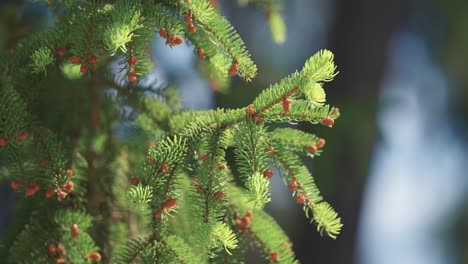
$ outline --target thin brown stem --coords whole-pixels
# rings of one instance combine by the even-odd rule
[[[297,189],[302,190],[304,190],[303,186],[301,184],[297,179],[295,176],[295,174],[285,160],[280,156],[278,152],[274,151],[270,151],[271,155],[272,153],[280,163],[283,166],[287,173],[291,178],[295,178],[298,184],[298,185]],[[313,207],[314,205],[309,199],[307,203],[310,207]]]
[[[177,167],[179,163],[178,161],[174,166],[172,170],[171,169],[171,173],[167,181],[167,184],[164,196],[164,200],[168,198],[168,196],[167,198],[169,192],[171,183],[174,177]]]
[[[274,101],[266,106],[260,109],[253,113],[253,115],[254,117],[259,115],[259,114],[264,112],[268,110],[275,105],[281,102],[282,102],[283,99],[288,97],[295,93],[295,92],[299,90],[299,88],[300,87],[296,86],[290,90],[282,96],[278,98]]]
[[[156,239],[156,235],[154,233],[146,242],[146,243],[135,252],[132,257],[129,261],[129,263],[133,263],[140,255],[140,253],[146,249],[146,247],[153,243]]]
[[[250,134],[249,132],[251,146],[252,148],[253,165],[253,169],[254,173],[257,172],[257,159],[256,146],[254,142],[253,131],[252,126],[253,125],[249,124],[249,128]]]

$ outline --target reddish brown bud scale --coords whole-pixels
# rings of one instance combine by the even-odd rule
[[[163,205],[164,209],[168,210],[169,209],[176,205],[176,202],[177,200],[173,198],[171,198],[167,199],[166,201],[164,201]]]
[[[81,61],[81,59],[80,58],[75,56],[71,56],[69,59],[70,62],[75,63],[80,63]]]
[[[135,65],[138,61],[138,59],[134,56],[130,56],[128,60],[128,63],[131,65]]]
[[[214,197],[219,200],[220,199],[224,198],[225,194],[224,192],[218,192],[214,194]]]
[[[245,215],[245,217],[250,218],[252,217],[253,213],[253,211],[252,210],[248,210]]]
[[[72,190],[74,187],[74,183],[71,181],[68,182],[60,188],[63,190],[67,190],[65,191]]]
[[[175,45],[179,45],[183,43],[183,39],[179,36],[174,36],[174,43]]]
[[[249,217],[244,217],[244,220],[246,224],[247,228],[249,228],[251,224],[251,218]]]
[[[57,54],[61,57],[63,57],[66,53],[66,52],[65,48],[62,47],[57,49]]]
[[[258,119],[257,117],[256,124],[259,125],[261,124],[264,123],[264,119],[259,117]]]
[[[89,254],[88,258],[92,261],[99,261],[101,260],[101,256],[100,253],[96,252],[93,252]]]
[[[296,195],[296,202],[299,204],[303,204],[307,201],[307,197],[302,193],[300,193]]]
[[[97,60],[96,56],[95,55],[91,55],[89,58],[88,62],[91,64],[95,64]]]
[[[77,224],[72,224],[70,229],[71,233],[71,235],[73,238],[77,238],[79,234],[79,228]]]
[[[254,107],[253,103],[252,105],[251,103],[247,108],[246,110],[246,114],[250,116],[253,116],[255,112]]]
[[[45,196],[47,198],[49,198],[53,196],[54,194],[55,196],[56,190],[54,189],[50,189],[46,191]]]
[[[72,177],[74,173],[72,169],[68,169],[66,172],[66,176],[68,177]]]
[[[31,186],[27,189],[26,189],[25,193],[25,197],[29,197],[33,195],[40,190],[40,186],[37,184],[35,184]]]
[[[323,147],[323,145],[324,147],[326,143],[325,139],[320,139],[315,145],[318,149]]]
[[[197,193],[204,193],[205,192],[204,188],[199,185],[197,185],[196,188]]]
[[[238,64],[237,60],[234,60],[231,66],[231,67],[228,72],[228,75],[231,77],[235,76],[238,72]]]
[[[227,169],[226,168],[226,164],[219,162],[218,162],[217,166],[218,164],[218,169],[221,170]]]
[[[63,258],[57,258],[55,264],[64,264],[65,263],[65,259]]]
[[[66,198],[68,194],[66,192],[59,190],[61,191],[59,191],[55,194],[57,194],[57,197],[61,198],[59,199],[64,199]]]
[[[263,176],[267,178],[272,178],[273,176],[273,171],[271,170],[266,170],[263,172]]]
[[[208,155],[206,153],[202,153],[201,155],[201,159],[206,161],[208,159]]]
[[[314,145],[309,145],[311,146],[307,146],[307,151],[311,153],[315,153],[317,151],[317,147]]]
[[[158,209],[160,210],[158,210],[154,213],[154,217],[158,219],[161,218],[162,212],[162,210]]]
[[[172,34],[171,36],[169,36],[166,40],[166,45],[174,46],[175,45],[174,42],[174,38]]]
[[[189,13],[185,13],[184,15],[184,19],[187,24],[190,24],[192,21],[193,23],[193,21]]]
[[[82,64],[80,68],[80,72],[84,74],[85,73],[87,73],[88,69],[87,65],[86,64]]]
[[[137,74],[136,74],[132,72],[131,71],[128,75],[128,81],[132,83],[136,83],[138,80]]]
[[[195,26],[192,24],[190,24],[186,27],[188,27],[188,31],[191,33],[195,33],[197,31]]]
[[[283,108],[284,115],[287,115],[291,109],[291,105],[292,101],[288,98],[283,98],[282,104],[282,108]]]
[[[10,187],[14,190],[20,189],[19,188],[23,185],[20,183],[15,181],[11,181],[10,183]]]
[[[30,187],[36,192],[38,192],[40,189],[40,185],[39,184],[35,184]]]
[[[279,255],[279,253],[277,252],[272,252],[270,255],[270,260],[274,262],[278,261]]]
[[[59,243],[61,244],[58,244],[57,249],[57,254],[60,255],[65,255],[66,253],[65,249],[63,245],[64,244]]]
[[[288,187],[289,190],[293,191],[297,190],[298,184],[297,180],[294,177],[289,184]]]
[[[57,248],[55,246],[51,245],[50,244],[48,249],[50,254],[55,254],[57,252]]]
[[[29,197],[35,194],[35,193],[34,189],[30,188],[29,188],[27,189],[26,189],[25,193],[25,197]]]
[[[334,119],[330,117],[326,116],[328,117],[326,117],[320,122],[324,125],[330,127],[332,127],[334,123]]]
[[[205,50],[201,48],[199,50],[198,48],[197,55],[198,57],[202,59],[206,58],[205,57]]]
[[[139,178],[136,177],[132,177],[130,180],[132,185],[136,185],[135,186],[139,184],[140,181]]]
[[[162,164],[160,168],[160,171],[164,172],[162,173],[167,173],[169,169],[169,166],[166,164]]]
[[[167,38],[167,32],[166,28],[162,27],[159,32],[159,35],[164,38]]]
[[[6,138],[0,138],[0,147],[4,146],[8,141]]]
[[[152,156],[147,156],[147,163],[150,163],[155,164],[156,162],[155,158],[151,157]]]
[[[22,141],[26,140],[29,136],[29,132],[25,131],[23,132],[18,136],[16,138],[17,140]]]
[[[250,219],[248,218],[244,218],[236,220],[236,224],[239,228],[244,229],[246,229],[250,227]]]

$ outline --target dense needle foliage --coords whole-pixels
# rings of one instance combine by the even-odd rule
[[[199,71],[222,91],[227,89],[231,77],[238,76],[247,81],[255,77],[257,69],[240,37],[229,23],[219,12],[216,1],[198,0],[122,0],[112,1],[44,0],[55,14],[54,26],[18,40],[13,49],[2,52],[0,64],[0,180],[6,182],[22,196],[7,234],[0,245],[0,258],[7,263],[219,263],[243,263],[245,250],[253,245],[270,263],[298,263],[292,250],[292,243],[278,224],[262,209],[270,200],[270,177],[281,177],[297,203],[321,235],[335,238],[343,227],[337,214],[321,196],[312,176],[302,160],[304,156],[318,157],[325,145],[325,140],[315,135],[287,127],[277,128],[275,124],[304,122],[332,126],[339,113],[338,108],[327,105],[323,84],[332,80],[337,73],[331,52],[323,49],[306,61],[302,69],[263,90],[250,105],[239,109],[219,109],[207,111],[187,111],[182,109],[176,89],[140,83],[153,65],[149,47],[154,36],[164,38],[169,49],[188,44],[200,58]],[[265,11],[275,41],[281,43],[285,38],[285,27],[280,15],[281,1],[248,1]],[[235,154],[232,164],[226,161],[226,152]]]

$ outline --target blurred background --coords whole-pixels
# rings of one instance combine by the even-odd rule
[[[340,107],[342,115],[331,129],[323,126],[296,125],[327,139],[327,145],[322,156],[307,162],[325,199],[331,203],[341,216],[345,228],[336,240],[321,237],[305,218],[278,177],[273,177],[273,201],[266,207],[291,237],[299,260],[303,263],[423,264],[468,263],[468,150],[467,146],[468,96],[468,68],[465,64],[468,59],[468,1],[460,0],[303,0],[285,1],[282,13],[287,27],[286,41],[281,45],[273,43],[265,14],[259,9],[244,6],[248,1],[220,0],[219,4],[221,11],[232,23],[244,40],[258,66],[258,76],[249,84],[235,78],[227,93],[213,93],[212,86],[193,69],[197,59],[191,48],[186,46],[169,49],[160,38],[155,38],[153,47],[156,66],[150,78],[162,84],[175,84],[181,92],[186,107],[201,109],[221,107],[233,108],[246,106],[264,88],[300,68],[308,58],[320,49],[330,49],[334,54],[340,73],[334,81],[325,85],[328,103]],[[0,1],[0,34],[23,34],[21,25],[33,25],[33,30],[50,24],[52,17],[44,6],[27,4],[20,1]],[[0,234],[4,232],[8,207],[14,206],[9,189],[1,186]],[[253,254],[247,263],[263,263]],[[9,42],[3,41],[2,48],[8,48]]]

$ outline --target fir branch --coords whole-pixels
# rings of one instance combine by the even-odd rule
[[[131,203],[112,202],[118,209],[112,212],[106,197],[112,200],[119,198],[116,193],[129,186],[124,184],[115,190],[116,185],[131,177],[132,186],[126,198],[151,207],[153,216],[139,215],[152,230],[150,237],[130,241],[117,255],[117,263],[206,263],[216,261],[239,263],[245,250],[248,233],[271,262],[296,263],[288,238],[272,218],[260,210],[250,211],[251,207],[262,207],[270,198],[268,161],[273,158],[284,173],[283,177],[289,181],[296,180],[295,196],[304,206],[306,216],[316,222],[318,231],[335,238],[342,226],[336,212],[323,201],[311,175],[297,155],[312,152],[309,147],[319,145],[319,139],[313,135],[286,129],[267,132],[264,122],[293,122],[306,121],[331,126],[339,115],[339,110],[324,104],[326,98],[322,85],[336,76],[333,53],[322,50],[305,62],[303,69],[270,86],[257,96],[251,105],[241,109],[183,112],[180,105],[167,97],[140,102],[152,89],[122,82],[101,80],[101,69],[105,68],[106,59],[119,53],[121,70],[127,72],[129,83],[136,83],[151,65],[148,48],[152,35],[157,28],[170,46],[182,43],[182,35],[194,45],[200,58],[206,60],[206,74],[218,83],[227,84],[229,76],[238,74],[247,81],[253,78],[257,70],[240,37],[226,19],[206,0],[158,1],[47,1],[55,9],[60,2],[65,4],[66,12],[52,28],[25,39],[30,42],[19,43],[12,56],[6,56],[0,63],[2,71],[0,106],[0,151],[5,154],[7,164],[2,170],[8,179],[22,178],[21,188],[37,183],[48,198],[57,194],[58,199],[45,199],[37,195],[22,201],[29,205],[23,230],[9,246],[8,262],[64,262],[83,263],[102,259],[94,242],[85,231],[93,223],[98,232],[95,238],[102,248],[104,262],[111,262],[112,252],[109,237],[120,237],[114,243],[119,243],[126,234],[114,220],[124,219],[122,207]],[[79,66],[81,73],[90,73],[90,78],[73,81],[80,85],[90,85],[85,97],[79,92],[63,93],[79,97],[82,103],[89,106],[87,133],[92,139],[101,129],[101,123],[105,122],[108,153],[95,150],[92,140],[71,139],[72,144],[61,144],[57,136],[41,128],[30,109],[38,109],[36,96],[45,89],[51,76],[68,86],[60,71],[69,79],[67,59]],[[111,179],[99,177],[100,173],[114,172],[123,166],[104,167],[114,157],[115,149],[137,138],[132,147],[134,152],[142,144],[148,144],[148,135],[155,136],[142,169],[128,165]],[[137,123],[140,129],[133,138],[121,140],[113,137],[111,124],[121,121],[113,112],[107,115],[106,110],[116,111],[120,102],[128,103],[134,113],[141,111]],[[275,0],[254,1],[263,5],[277,40],[284,40],[284,27]],[[241,181],[247,191],[232,186],[233,175],[227,167],[225,149],[234,147]],[[65,135],[82,129],[83,123],[69,128],[58,125],[56,129]],[[109,85],[118,91],[116,97],[101,98],[104,87]],[[62,117],[68,118],[80,112],[64,108]],[[49,246],[67,248],[67,254],[54,253]],[[176,209],[186,210],[169,219],[164,218]],[[141,161],[142,154],[127,158],[133,162]],[[76,170],[75,187],[69,178],[74,174],[70,167]],[[62,96],[50,106],[62,105]],[[93,216],[82,211],[85,203]],[[193,177],[199,182],[189,185],[189,177]],[[72,163],[66,148],[74,153]],[[48,76],[36,74],[47,70]],[[32,130],[33,140],[26,139]],[[232,251],[234,258],[226,257]],[[270,145],[276,149],[266,151]],[[80,154],[85,152],[86,162]],[[289,140],[285,134],[295,137]],[[67,58],[68,54],[79,56]],[[95,62],[99,52],[99,63]]]
[[[323,202],[318,189],[314,182],[312,177],[305,166],[298,165],[302,161],[286,149],[276,145],[274,150],[270,150],[270,153],[277,159],[279,163],[285,170],[287,175],[289,176],[288,183],[295,181],[297,186],[292,190],[295,194],[297,203],[303,204],[306,217],[309,218],[309,211],[312,211],[313,215],[312,220],[316,222],[318,231],[322,234],[324,233],[334,239],[335,239],[337,234],[339,234],[342,226],[340,219],[337,214],[329,204],[325,202]],[[302,197],[299,201],[298,197]]]
[[[255,210],[253,214],[249,235],[254,239],[263,251],[266,258],[272,263],[292,264],[296,264],[300,263],[295,259],[294,253],[292,251],[292,244],[289,239],[281,228],[271,216],[262,211]]]
[[[191,247],[187,244],[185,242],[183,239],[173,235],[166,237],[163,239],[159,240],[159,243],[163,244],[165,246],[175,255],[178,262],[179,263],[192,264],[196,264],[203,263],[200,257],[195,254],[194,253]]]
[[[216,12],[210,4],[204,0],[180,1],[176,3],[167,0],[162,3],[167,7],[175,9],[181,13],[186,13],[190,9],[197,24],[201,26],[206,32],[210,33],[229,55],[233,61],[237,61],[239,65],[239,75],[249,82],[256,74],[257,69],[246,49],[244,44],[240,37],[226,19]]]
[[[290,179],[295,179],[298,183],[298,192],[304,193],[308,196],[307,205],[313,207],[318,203],[322,201],[322,198],[319,193],[318,189],[315,184],[312,180],[313,179],[311,175],[307,173],[308,171],[305,166],[298,166],[300,160],[291,153],[280,155],[278,151],[275,150],[270,152],[278,161],[285,170]],[[274,149],[281,149],[283,153],[287,151],[284,148],[282,149],[276,145]],[[305,181],[301,181],[302,178]],[[308,178],[311,180],[306,180]]]
[[[339,115],[334,114],[336,108],[331,108],[329,105],[317,106],[305,100],[294,100],[291,105],[291,108],[287,114],[284,114],[284,111],[280,105],[276,105],[270,109],[271,110],[260,115],[260,117],[264,118],[265,122],[269,122],[284,123],[288,122],[292,123],[305,122],[309,122],[313,124],[317,124],[321,122],[328,117],[332,117],[337,118]]]
[[[104,37],[103,39],[105,48],[113,55],[119,51],[126,53],[127,51],[127,44],[131,42],[136,30],[142,28],[141,21],[141,14],[140,5],[137,5],[129,1],[119,1],[113,6],[115,7],[111,15],[111,23],[107,27],[104,32]]]
[[[272,263],[298,263],[292,250],[292,244],[286,234],[273,218],[265,212],[261,210],[251,210],[248,205],[245,191],[230,184],[229,189],[229,201],[233,215],[250,215],[248,223],[246,226],[236,224],[238,229],[242,232],[243,236],[253,239],[254,244],[260,248],[264,257]]]
[[[288,128],[277,128],[269,133],[271,140],[275,142],[275,145],[282,145],[297,152],[304,154],[311,152],[308,148],[314,146],[312,154],[315,156],[319,156],[325,143],[325,140],[318,137],[314,134],[310,134],[296,129]]]
[[[221,214],[215,205],[218,199],[222,199],[219,194],[224,194],[222,188],[225,184],[224,176],[220,174],[219,163],[223,161],[224,152],[222,149],[222,143],[223,131],[219,128],[212,131],[208,136],[208,140],[207,147],[210,154],[205,162],[200,167],[199,173],[200,175],[199,179],[200,183],[204,188],[204,198],[205,202],[204,215],[204,223],[208,223],[217,217],[212,216]],[[210,210],[215,211],[210,214]]]
[[[122,264],[136,263],[136,260],[141,257],[142,252],[146,250],[157,238],[156,234],[152,234],[152,235],[144,239],[140,237],[129,241],[126,245],[119,250],[115,259],[114,258],[115,263]]]
[[[253,117],[257,116],[262,113],[265,112],[275,105],[280,103],[282,102],[284,98],[288,98],[289,97],[299,90],[299,88],[300,87],[296,86],[295,87],[286,92],[281,96],[277,97],[274,101],[264,106],[260,109],[255,111],[252,115]]]

